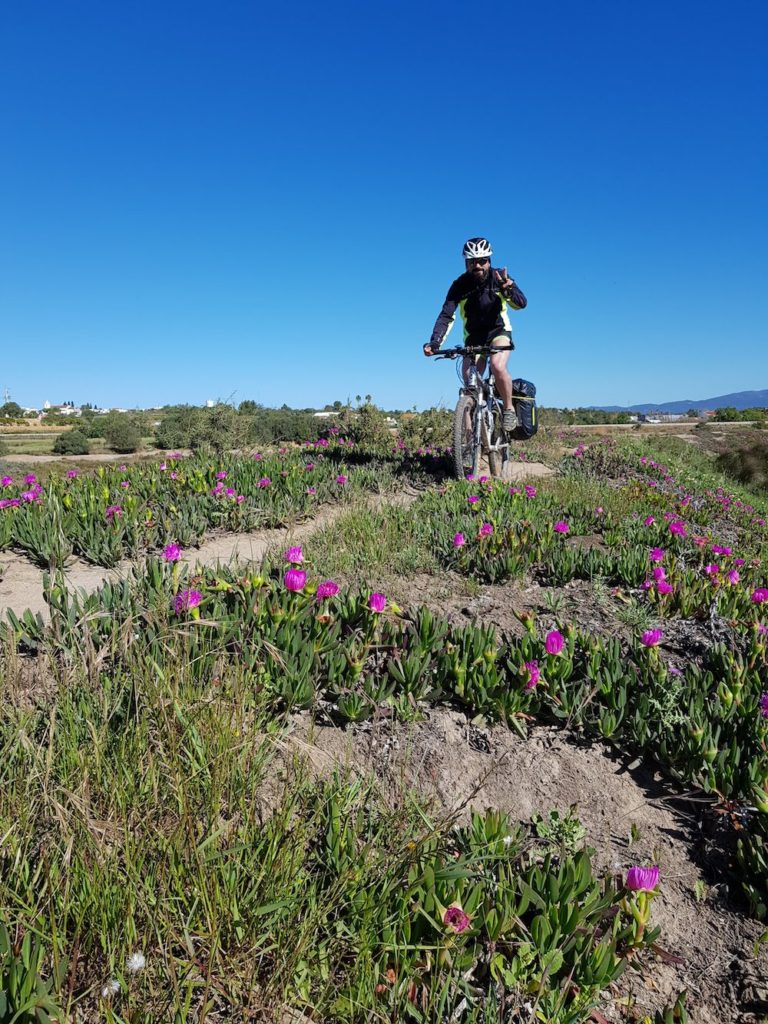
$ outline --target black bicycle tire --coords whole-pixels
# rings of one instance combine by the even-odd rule
[[[474,418],[477,412],[477,403],[475,398],[470,395],[462,394],[459,398],[454,412],[453,429],[453,447],[454,471],[457,478],[462,480],[466,478],[468,470],[473,476],[478,474],[480,456],[480,444],[475,442]],[[470,446],[464,445],[464,418],[468,409],[470,410],[470,420],[473,424],[471,435],[472,440]],[[470,447],[470,465],[466,467],[463,455],[465,447]]]
[[[497,450],[489,450],[488,455],[489,471],[492,478],[501,478],[503,471],[504,458],[501,451]],[[502,424],[502,413],[499,406],[495,404],[493,415],[493,430],[491,439],[491,443],[497,443],[502,438],[506,438]]]

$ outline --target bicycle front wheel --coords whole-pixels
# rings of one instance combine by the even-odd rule
[[[480,461],[480,442],[479,433],[476,429],[477,403],[473,395],[461,395],[455,409],[453,425],[453,447],[454,469],[457,479],[464,480],[468,474],[477,475]]]
[[[506,435],[503,429],[502,410],[497,404],[493,411],[493,420],[492,435],[490,441],[488,456],[490,475],[495,478],[502,478],[505,458],[507,457],[508,449],[503,451],[491,447],[507,440]]]

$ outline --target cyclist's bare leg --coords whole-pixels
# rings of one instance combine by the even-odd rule
[[[469,374],[470,368],[474,366],[476,367],[478,376],[481,376],[485,368],[485,357],[469,356],[463,356],[462,373],[465,384],[468,385],[469,381]]]
[[[513,408],[512,393],[512,380],[507,368],[510,351],[506,351],[491,353],[491,367],[494,377],[496,390],[502,401],[505,410]],[[500,347],[508,342],[504,337],[497,340]]]

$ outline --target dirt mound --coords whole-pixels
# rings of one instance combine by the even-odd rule
[[[426,714],[423,721],[400,725],[387,719],[346,730],[314,722],[308,714],[295,717],[289,735],[281,741],[286,764],[298,753],[321,775],[342,764],[360,772],[374,772],[394,799],[412,787],[433,804],[435,814],[457,811],[460,820],[467,821],[471,807],[503,809],[514,819],[528,824],[533,816],[557,808],[562,815],[575,805],[575,813],[587,832],[586,843],[595,849],[595,868],[624,875],[630,865],[652,862],[660,865],[661,891],[653,907],[653,921],[662,927],[659,953],[636,961],[608,994],[603,1012],[610,1021],[638,1020],[673,1001],[679,991],[687,989],[690,1019],[698,1024],[748,1023],[761,1019],[752,1012],[762,997],[761,971],[752,951],[762,930],[712,882],[701,848],[698,812],[702,805],[668,786],[652,766],[640,762],[628,763],[603,744],[588,744],[555,728],[537,727],[525,741],[504,726],[478,727],[457,711],[437,708]],[[625,1016],[629,1003],[635,1003],[634,1016]]]

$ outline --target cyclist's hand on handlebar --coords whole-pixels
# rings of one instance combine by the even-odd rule
[[[433,346],[431,342],[427,342],[427,343],[423,345],[423,351],[425,356],[430,356],[435,355],[439,350],[437,346]]]

